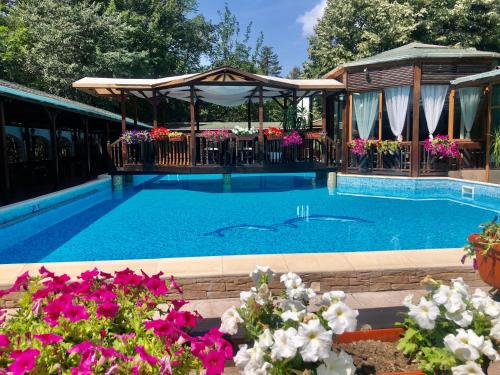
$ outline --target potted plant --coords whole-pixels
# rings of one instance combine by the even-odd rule
[[[255,139],[258,134],[258,129],[252,128],[248,128],[237,126],[232,129],[232,133],[236,135],[237,139],[237,140],[244,141],[250,141]]]
[[[449,169],[450,159],[460,158],[460,154],[457,141],[451,139],[446,135],[437,135],[433,137],[431,135],[424,143],[424,151],[428,153],[427,164],[433,165],[433,169]]]
[[[168,140],[169,136],[169,129],[168,129],[164,127],[159,127],[151,130],[151,137],[156,141],[161,141]]]
[[[385,168],[392,168],[395,166],[399,165],[398,157],[400,153],[400,149],[401,145],[399,141],[389,140],[381,140],[383,141],[378,141],[376,146],[377,148],[377,152],[381,155],[383,164]]]
[[[281,140],[283,137],[284,133],[282,129],[274,127],[270,127],[264,130],[264,136],[265,134],[267,140]]]
[[[180,142],[184,140],[185,138],[185,137],[184,133],[176,131],[170,131],[168,134],[168,140],[171,142]]]
[[[144,142],[150,142],[154,139],[151,136],[150,132],[146,130],[136,131],[138,130],[131,130],[129,131],[124,131],[121,136],[120,138],[122,142],[129,145],[138,144]]]
[[[365,172],[371,170],[373,165],[373,154],[375,143],[374,141],[364,139],[360,138],[356,138],[349,144],[351,153],[357,158],[358,163],[358,167],[361,172]]]
[[[208,141],[215,142],[221,142],[229,138],[230,134],[229,130],[223,129],[219,130],[206,130],[201,133],[200,136],[204,138]]]
[[[312,139],[316,139],[321,141],[324,142],[327,136],[327,132],[326,131],[322,131],[320,132],[306,132],[305,135],[305,139],[312,140]]]
[[[490,182],[500,183],[500,128],[498,128],[492,133],[491,143],[490,164],[491,162],[490,177]]]
[[[500,290],[500,226],[496,217],[493,221],[485,223],[480,226],[482,229],[482,233],[477,233],[471,234],[468,238],[468,242],[464,249],[466,253],[462,259],[463,263],[467,257],[471,257],[473,260],[473,266],[478,271],[481,278],[484,282]]]
[[[428,277],[422,281],[428,291],[427,295],[422,297],[417,303],[413,303],[413,295],[407,295],[402,304],[409,309],[404,321],[401,325],[405,330],[404,334],[398,344],[398,348],[412,359],[417,360],[421,369],[427,374],[453,375],[458,374],[476,374],[485,375],[490,362],[499,360],[498,345],[500,338],[500,303],[493,300],[486,292],[478,288],[471,293],[468,287],[461,278],[452,279],[449,285]]]

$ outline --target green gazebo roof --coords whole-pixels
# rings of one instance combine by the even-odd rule
[[[468,76],[455,79],[451,81],[451,85],[456,86],[470,86],[476,84],[481,84],[493,82],[500,82],[500,68],[498,68],[493,70],[478,74]]]

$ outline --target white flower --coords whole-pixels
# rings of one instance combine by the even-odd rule
[[[305,362],[315,362],[321,359],[327,358],[332,344],[332,331],[326,331],[323,327],[318,319],[313,319],[305,323],[300,323],[297,336],[294,339],[296,344],[300,349],[300,354]]]
[[[500,341],[500,318],[492,320],[492,327],[490,332],[490,336],[495,339],[495,340]]]
[[[463,297],[468,299],[469,297],[468,285],[466,284],[465,283],[462,277],[457,278],[451,279],[452,286],[453,290],[461,294]]]
[[[243,320],[239,314],[235,307],[231,307],[224,312],[221,317],[221,323],[220,331],[227,334],[233,335],[237,333],[239,323],[243,323]]]
[[[348,305],[343,302],[338,302],[331,305],[322,315],[328,322],[328,326],[332,329],[333,333],[337,334],[341,334],[346,331],[353,331],[356,329],[357,321],[357,317],[359,314],[358,310],[351,309]]]
[[[263,349],[271,347],[273,343],[273,337],[269,329],[266,328],[262,334],[258,337],[258,345]]]
[[[453,375],[475,375],[473,374],[482,375],[486,375],[478,364],[472,361],[468,361],[465,365],[456,366],[451,368],[452,374]]]
[[[269,374],[268,369],[269,369],[273,366],[270,363],[266,362],[265,362],[258,368],[253,368],[250,370],[246,371],[245,369],[244,374],[245,375],[267,375]]]
[[[254,298],[255,298],[255,302],[260,305],[265,305],[271,298],[271,293],[267,284],[262,284],[259,288]]]
[[[434,329],[435,325],[435,321],[439,315],[439,309],[435,303],[427,300],[423,297],[421,297],[420,304],[411,306],[408,315],[414,319],[421,329]]]
[[[494,319],[500,317],[500,303],[494,300],[485,292],[481,289],[477,288],[472,295],[471,300],[472,305],[479,311],[489,316]]]
[[[486,340],[485,338],[484,342],[479,349],[485,355],[492,361],[496,361],[500,359],[498,353],[494,348],[492,343],[491,340]]]
[[[246,375],[263,374],[267,374],[267,370],[270,366],[268,363],[267,366],[264,357],[265,353],[260,346],[256,345],[252,348],[248,350],[247,344],[240,347],[238,352],[234,358],[235,363],[239,369],[243,371],[241,372]]]
[[[287,299],[282,302],[283,313],[280,315],[284,322],[289,320],[298,321],[304,317],[306,313],[306,306],[299,301],[289,300]]]
[[[453,353],[455,357],[462,361],[473,361],[477,360],[480,356],[479,350],[483,346],[484,342],[484,337],[479,337],[474,331],[470,330],[458,329],[456,335],[448,334],[444,339],[445,346],[449,351]]]
[[[274,273],[269,266],[261,266],[257,265],[255,269],[255,270],[250,273],[250,277],[253,279],[256,284],[263,282],[267,283],[271,283],[273,279]]]
[[[271,349],[271,358],[274,360],[279,360],[289,358],[293,358],[297,351],[297,346],[295,340],[297,333],[297,329],[291,327],[286,330],[280,329],[276,331],[273,335],[274,343]]]
[[[473,318],[473,314],[471,311],[467,310],[459,310],[459,311],[452,313],[446,312],[445,315],[447,319],[452,321],[454,322],[461,327],[464,328],[469,327],[472,322]]]
[[[281,274],[280,281],[284,284],[287,289],[293,289],[302,286],[302,280],[299,275],[296,274],[292,272],[289,272],[282,275]]]
[[[240,292],[240,300],[243,304],[247,304],[250,299],[254,297],[255,297],[256,293],[257,292],[255,287],[253,287],[248,291],[244,291]]]
[[[441,285],[433,295],[432,298],[436,304],[444,306],[449,313],[456,313],[457,311],[464,310],[466,306],[465,305],[462,294],[446,285]]]
[[[246,345],[240,345],[237,354],[235,355],[233,359],[237,367],[243,369],[251,359],[251,353],[248,349],[248,345],[244,344]]]
[[[341,291],[331,291],[323,294],[321,298],[323,304],[326,305],[330,305],[338,302],[342,302],[345,301],[346,296],[345,292]]]
[[[403,300],[401,304],[409,309],[410,309],[411,306],[414,306],[413,301],[414,294],[408,294]]]
[[[288,298],[295,300],[302,301],[306,303],[313,297],[317,294],[310,288],[305,288],[305,287],[302,283],[302,286],[297,288],[290,288],[286,290]]]
[[[342,350],[338,355],[334,352],[330,351],[328,358],[324,359],[323,363],[317,368],[317,375],[354,375],[356,370],[351,356]]]

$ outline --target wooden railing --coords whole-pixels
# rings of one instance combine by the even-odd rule
[[[350,151],[348,157],[348,172],[365,173],[371,173],[375,174],[379,173],[399,175],[409,175],[411,166],[411,142],[401,142],[400,147],[395,153],[380,153],[376,148],[364,155],[360,156],[354,155]]]
[[[111,167],[115,169],[134,166],[153,166],[164,167],[173,166],[177,167],[190,166],[217,166],[221,167],[261,165],[292,165],[298,163],[311,165],[338,166],[340,163],[341,143],[328,137],[321,139],[303,139],[303,144],[284,146],[282,139],[264,139],[261,145],[257,136],[237,136],[233,134],[221,141],[213,141],[197,134],[195,140],[195,159],[191,161],[191,139],[190,134],[185,134],[180,139],[138,143],[129,145],[118,140],[108,145],[108,151]]]

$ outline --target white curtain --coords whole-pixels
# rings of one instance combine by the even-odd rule
[[[368,139],[370,135],[376,116],[378,112],[379,92],[366,92],[362,93],[353,93],[353,104],[355,112],[356,120],[360,138],[364,139]]]
[[[445,101],[449,86],[447,85],[422,85],[421,90],[421,95],[424,111],[430,138],[434,133],[440,118]]]
[[[400,142],[402,139],[402,133],[407,113],[410,90],[410,86],[400,86],[402,87],[397,87],[385,89],[384,92],[386,102],[387,112],[391,129],[394,135]]]
[[[463,122],[465,127],[466,133],[466,138],[470,140],[470,133],[473,126],[481,96],[482,91],[482,87],[467,87],[458,89],[459,96],[460,100],[461,114]]]

